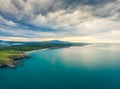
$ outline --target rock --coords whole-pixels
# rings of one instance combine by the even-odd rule
[[[17,66],[14,64],[7,64],[5,65],[11,68],[15,68]]]
[[[15,60],[20,60],[26,58],[30,58],[30,56],[26,54],[20,54],[16,55],[13,55],[9,56],[10,59]]]

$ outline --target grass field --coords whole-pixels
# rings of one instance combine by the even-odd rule
[[[15,51],[9,50],[11,51],[0,51],[0,61],[5,60],[11,60],[9,57],[9,56],[14,55],[22,54],[24,52],[20,51]]]

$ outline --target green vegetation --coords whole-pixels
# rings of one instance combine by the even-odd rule
[[[23,51],[23,52],[37,50],[47,48],[61,47],[68,47],[72,45],[68,45],[56,44],[45,44],[41,43],[39,44],[32,44],[20,45],[12,46],[4,47],[0,47],[0,51],[6,51],[10,50],[17,51]]]
[[[10,50],[6,51],[0,51],[0,61],[3,60],[12,60],[8,57],[12,55],[22,54],[24,52],[20,51],[15,51]]]

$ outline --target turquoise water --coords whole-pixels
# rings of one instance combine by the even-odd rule
[[[29,54],[33,57],[32,58],[24,60],[24,64],[23,66],[19,66],[15,69],[11,69],[7,68],[3,69],[0,69],[0,89],[120,89],[120,44],[94,44],[92,45],[91,45],[80,47],[63,48],[59,49],[50,49],[39,51],[34,52]]]

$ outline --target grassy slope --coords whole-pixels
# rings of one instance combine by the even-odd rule
[[[15,55],[23,53],[24,52],[18,51],[14,51],[10,50],[8,51],[0,51],[0,61],[7,60],[5,61],[10,60],[12,60],[7,56]]]
[[[13,67],[14,69],[15,65],[12,63],[14,63],[12,59],[9,58],[10,56],[15,55],[20,55],[24,53],[25,52],[17,51],[7,50],[9,51],[0,51],[0,67],[5,65],[9,65],[9,67]]]

